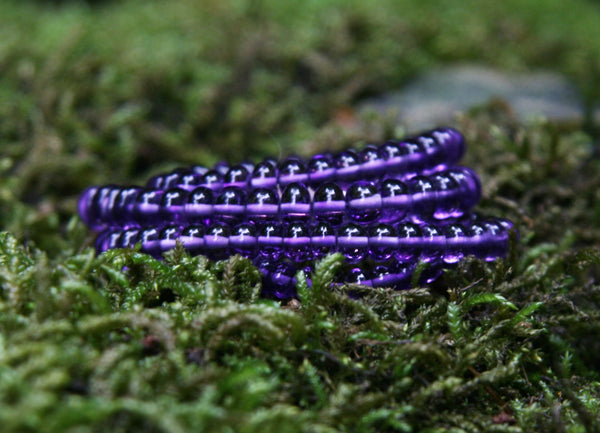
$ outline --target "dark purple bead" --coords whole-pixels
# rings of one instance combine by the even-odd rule
[[[358,263],[364,258],[368,251],[368,238],[363,228],[355,223],[349,223],[344,225],[339,229],[337,243],[339,252],[345,256],[348,263]]]
[[[295,266],[288,262],[277,262],[273,263],[264,263],[259,265],[258,267],[265,277],[263,279],[263,295],[280,299],[286,299],[296,296],[295,283],[296,285],[295,275],[297,271]]]
[[[379,147],[381,154],[386,158],[386,165],[387,173],[396,175],[403,178],[413,176],[418,172],[417,167],[422,164],[423,155],[418,152],[422,150],[419,146],[409,142],[401,142],[394,140],[390,140]]]
[[[379,262],[389,260],[398,248],[398,241],[396,232],[392,226],[380,223],[373,226],[369,227],[368,231],[369,237],[369,252],[372,259]]]
[[[416,176],[409,180],[407,184],[412,203],[411,204],[410,212],[413,220],[421,222],[430,220],[433,216],[436,206],[435,200],[436,196],[433,183],[427,176]]]
[[[290,219],[297,217],[304,219],[310,217],[311,211],[311,198],[308,189],[303,184],[297,183],[291,183],[285,187],[280,200],[280,210],[281,216]]]
[[[327,154],[314,155],[309,161],[308,166],[309,180],[312,185],[318,185],[322,182],[326,181],[330,181],[335,178],[336,170],[332,155]]]
[[[215,170],[210,170],[202,175],[201,180],[201,184],[207,188],[214,190],[220,190],[223,186],[223,181],[224,173],[222,174]]]
[[[451,169],[448,173],[457,183],[459,186],[462,194],[461,205],[461,209],[469,209],[475,206],[479,202],[481,195],[481,186],[479,178],[476,173],[469,169],[462,167]],[[462,216],[463,212],[461,211],[455,216]]]
[[[439,260],[446,248],[446,239],[440,228],[431,224],[424,224],[420,226],[422,234],[422,248],[423,246],[422,256],[423,260],[427,262]]]
[[[402,222],[395,226],[396,233],[398,237],[398,246],[395,252],[396,258],[400,261],[415,261],[421,255],[422,247],[422,232],[419,226],[413,223],[407,222]]]
[[[103,199],[102,204],[100,208],[100,219],[106,223],[107,225],[112,226],[118,221],[113,213],[113,212],[117,205],[118,201],[118,197],[121,191],[121,188],[115,188],[107,192]],[[130,214],[127,219],[128,221],[131,220]]]
[[[215,200],[213,191],[207,187],[200,186],[196,188],[189,194],[185,208],[185,215],[187,220],[193,222],[202,222],[207,223],[212,216],[214,203]]]
[[[216,219],[229,222],[232,221],[236,221],[244,217],[247,200],[247,196],[244,189],[230,186],[223,189],[217,198],[213,207],[213,218]]]
[[[372,282],[368,276],[366,271],[360,267],[355,267],[349,271],[346,275],[344,279],[345,282],[351,284],[358,284],[363,285],[372,286]]]
[[[243,188],[247,186],[250,177],[250,173],[244,165],[237,165],[232,167],[231,167],[225,175],[223,181],[223,187],[232,186]]]
[[[329,222],[334,225],[338,225],[342,222],[346,212],[346,203],[343,191],[336,183],[325,183],[316,190],[313,197],[313,213],[316,219]]]
[[[133,248],[138,241],[141,230],[136,227],[132,227],[134,228],[129,228],[124,230],[121,235],[119,239],[119,248]]]
[[[189,225],[184,228],[181,232],[180,237],[180,241],[182,244],[191,255],[197,255],[202,254],[206,251],[205,248],[205,242],[204,238],[206,227],[203,225],[195,224],[197,225]]]
[[[305,183],[308,181],[309,177],[308,173],[304,164],[300,159],[292,157],[286,159],[279,165],[278,172],[278,181],[281,186],[285,186],[294,183]]]
[[[385,179],[380,185],[382,205],[382,214],[380,220],[382,222],[392,222],[399,221],[405,218],[412,204],[412,199],[408,192],[408,186],[403,182],[396,179]]]
[[[230,238],[230,247],[233,253],[239,254],[245,257],[251,258],[255,256],[257,247],[257,238],[255,225],[251,223],[241,223],[233,228]]]
[[[447,157],[446,150],[442,144],[431,133],[418,136],[415,140],[421,145],[425,152],[427,160],[427,166],[434,167],[438,170],[441,168],[445,168],[444,163]],[[430,173],[432,169],[425,169],[425,173]]]
[[[250,184],[252,188],[272,188],[276,187],[277,183],[277,169],[276,164],[268,160],[266,160],[256,165],[251,176]]]
[[[160,214],[163,221],[176,222],[181,223],[185,221],[184,211],[186,203],[187,203],[189,194],[186,190],[179,188],[173,188],[165,191],[162,197],[160,207],[161,205],[161,210]]]
[[[467,244],[466,243],[468,235],[465,227],[459,224],[452,224],[444,228],[444,232],[446,239],[446,247],[443,254],[443,260],[445,263],[452,264],[456,263],[464,258],[465,254],[468,254]]]
[[[134,213],[135,203],[139,194],[144,190],[140,187],[133,186],[121,188],[113,204],[110,214],[110,221],[114,223],[129,222],[133,219]]]
[[[224,161],[220,161],[213,166],[211,170],[215,171],[221,175],[222,176],[223,176],[229,171],[230,167],[228,163]]]
[[[143,228],[140,233],[138,238],[141,245],[141,251],[145,253],[149,254],[155,257],[160,257],[161,253],[161,247],[159,238],[160,232],[158,228],[154,227]]]
[[[403,159],[405,159],[407,163],[407,168],[403,174],[409,177],[420,173],[424,170],[427,160],[425,149],[419,141],[415,139],[409,139],[405,140],[402,140],[400,144],[404,153]]]
[[[95,199],[99,190],[102,188],[95,186],[86,189],[79,199],[78,204],[78,212],[83,222],[93,229],[98,228],[99,223],[97,222],[98,218],[98,206]]]
[[[314,259],[319,259],[336,250],[337,242],[337,237],[335,231],[329,223],[325,222],[320,222],[313,226],[310,235],[310,242],[312,249],[312,254]]]
[[[390,272],[390,267],[383,265],[377,265],[371,272],[370,278],[371,282],[371,286],[376,288],[379,287],[393,287],[395,284],[395,275]]]
[[[183,189],[187,191],[190,191],[201,185],[203,180],[201,175],[197,174],[192,171],[187,172],[182,174],[180,180],[178,187]]]
[[[230,254],[229,244],[230,230],[228,225],[221,223],[213,223],[207,229],[204,236],[204,242],[207,255],[214,260],[219,260],[226,259]]]
[[[485,220],[481,223],[485,229],[485,233],[482,236],[482,244],[480,250],[481,255],[479,257],[487,261],[492,261],[499,257],[505,257],[508,253],[508,232],[498,220],[492,219]]]
[[[311,242],[310,234],[305,224],[298,222],[294,222],[289,224],[285,232],[285,235],[283,239],[283,244],[287,258],[293,262],[303,262],[311,259]]]
[[[98,254],[102,253],[110,249],[120,248],[120,239],[122,232],[118,229],[107,229],[100,233],[96,239],[95,248]]]
[[[446,167],[460,160],[465,151],[465,142],[463,136],[456,130],[449,128],[439,128],[431,131],[430,135],[435,138],[438,143],[440,143],[445,150],[445,154]]]
[[[258,251],[259,255],[269,261],[276,261],[280,259],[283,253],[283,229],[281,224],[276,222],[269,222],[263,224],[260,228],[258,234],[258,243],[260,247]]]
[[[108,226],[112,222],[111,213],[114,203],[120,191],[120,187],[113,185],[107,185],[107,186],[99,188],[94,195],[89,214],[93,216],[94,220],[93,222],[96,229],[100,229]]]
[[[278,217],[279,211],[279,198],[277,193],[273,190],[265,188],[252,189],[246,207],[246,213],[248,218],[259,219],[265,219]]]
[[[384,152],[375,145],[369,144],[362,149],[359,153],[359,160],[361,165],[360,174],[363,178],[370,177],[380,177],[386,174],[387,169],[385,156]]]
[[[198,166],[194,166],[191,168],[193,173],[198,176],[201,177],[209,171],[210,169],[204,166],[196,165]]]
[[[437,219],[446,219],[453,216],[458,216],[462,214],[462,206],[459,192],[461,186],[447,173],[439,173],[431,175],[430,177],[436,192],[437,205],[433,216]]]
[[[334,162],[336,170],[336,178],[343,181],[351,181],[357,178],[361,172],[360,157],[354,150],[348,150],[339,153],[334,158]]]
[[[362,223],[376,220],[380,213],[382,205],[381,196],[377,188],[371,182],[359,181],[350,186],[346,194],[346,198],[348,210],[348,216],[357,222],[361,222]]]
[[[164,252],[175,248],[177,242],[179,238],[181,232],[181,228],[176,225],[170,225],[165,227],[160,231],[159,236],[159,241],[161,252]]]
[[[164,191],[156,190],[144,190],[137,195],[134,207],[134,216],[135,220],[143,224],[159,224],[161,219],[160,215],[162,198],[164,194]]]

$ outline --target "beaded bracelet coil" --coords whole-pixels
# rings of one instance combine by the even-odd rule
[[[143,252],[159,257],[179,243],[192,254],[202,254],[214,259],[223,259],[235,253],[251,259],[263,274],[265,295],[283,298],[294,296],[294,276],[298,269],[310,270],[314,261],[335,251],[343,254],[349,267],[343,280],[378,287],[391,286],[401,290],[409,287],[413,271],[420,260],[430,265],[421,276],[421,283],[431,283],[443,270],[469,254],[490,261],[507,254],[509,233],[513,226],[510,221],[496,218],[482,218],[471,212],[481,197],[481,186],[477,174],[468,168],[454,166],[464,153],[465,143],[461,133],[449,128],[439,128],[408,139],[367,146],[358,151],[348,150],[335,155],[319,154],[307,160],[288,158],[280,163],[269,158],[256,165],[242,164],[231,167],[224,162],[209,168],[197,166],[155,176],[144,187],[108,185],[88,188],[79,199],[79,215],[90,228],[100,231],[95,245],[98,253],[115,248],[130,248],[139,243]]]

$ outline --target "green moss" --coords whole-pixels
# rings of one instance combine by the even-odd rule
[[[399,292],[358,287],[330,287],[341,261],[334,255],[319,264],[308,290],[305,275],[298,274],[300,302],[281,303],[260,298],[260,274],[240,256],[216,264],[176,248],[160,262],[137,251],[112,251],[96,257],[90,247],[93,237],[75,216],[77,195],[91,183],[141,183],[151,174],[180,165],[340,148],[367,140],[381,140],[402,131],[397,125],[377,116],[358,118],[350,131],[335,123],[336,116],[366,96],[393,90],[424,68],[445,62],[480,61],[511,70],[545,67],[569,74],[590,104],[598,102],[599,10],[594,2],[533,1],[477,2],[334,1],[148,2],[132,0],[89,6],[82,2],[1,2],[0,11],[0,391],[1,431],[163,431],[383,431],[545,431],[590,432],[598,429],[600,304],[600,170],[592,124],[562,127],[543,121],[521,125],[499,104],[480,107],[456,120],[470,143],[464,163],[480,172],[485,189],[480,211],[513,219],[520,231],[508,259],[488,264],[469,257],[433,287]]]

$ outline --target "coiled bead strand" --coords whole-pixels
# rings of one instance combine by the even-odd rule
[[[79,202],[80,215],[91,228],[100,229],[113,226],[159,224],[162,220],[177,223],[207,223],[218,220],[229,222],[272,220],[308,220],[327,221],[334,224],[350,221],[365,224],[375,221],[394,222],[408,217],[416,221],[435,220],[460,217],[471,209],[479,200],[481,193],[480,180],[473,171],[466,168],[457,167],[429,176],[417,176],[409,180],[385,179],[380,182],[356,181],[345,190],[336,183],[326,183],[315,189],[309,188],[299,183],[292,183],[283,188],[280,195],[277,190],[262,188],[247,191],[237,186],[228,186],[219,193],[205,187],[198,187],[191,191],[178,188],[166,190],[148,190],[137,187],[120,188],[116,186],[92,187],[85,192]]]

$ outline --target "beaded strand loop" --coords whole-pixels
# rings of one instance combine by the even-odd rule
[[[450,128],[438,128],[413,137],[331,154],[318,154],[307,159],[289,157],[281,161],[268,158],[257,164],[245,163],[233,165],[222,162],[210,167],[195,166],[152,177],[145,186],[127,186],[109,185],[89,187],[81,196],[78,206],[80,217],[92,229],[98,231],[95,250],[99,253],[115,248],[131,248],[139,243],[141,251],[158,258],[179,243],[193,255],[203,254],[217,261],[237,253],[252,260],[264,276],[263,292],[267,296],[287,298],[295,295],[295,275],[298,269],[311,270],[314,261],[334,252],[342,253],[348,265],[342,281],[381,287],[409,288],[413,272],[419,260],[428,263],[428,269],[422,273],[420,283],[427,284],[438,278],[444,268],[454,265],[470,254],[487,261],[506,256],[512,223],[505,219],[481,217],[471,211],[481,198],[481,185],[477,174],[468,168],[455,166],[465,152],[465,141],[459,132]]]

